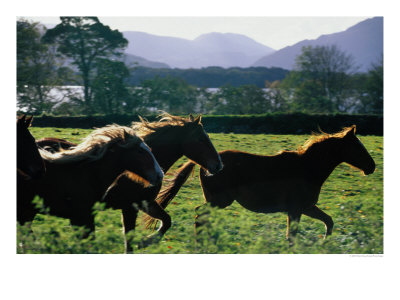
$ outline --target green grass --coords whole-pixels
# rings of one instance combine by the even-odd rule
[[[209,209],[207,222],[196,236],[194,232],[194,208],[204,202],[198,178],[198,168],[193,178],[189,179],[167,209],[172,218],[172,227],[158,244],[151,245],[144,249],[135,249],[135,253],[298,253],[377,254],[383,253],[383,138],[376,136],[361,136],[360,138],[376,162],[376,170],[372,175],[363,176],[360,171],[343,164],[336,169],[324,184],[320,196],[318,206],[333,218],[335,224],[332,236],[323,239],[325,228],[322,222],[303,216],[300,223],[300,228],[294,246],[290,247],[285,239],[286,229],[286,215],[282,213],[268,214],[261,214],[250,212],[236,203],[225,209]],[[94,240],[81,240],[82,229],[71,227],[68,220],[42,214],[37,215],[32,225],[33,235],[27,226],[17,226],[17,253],[124,253],[121,217],[121,212],[116,210],[101,210],[96,217],[96,235]],[[261,154],[274,154],[281,150],[294,150],[308,139],[309,135],[221,134],[209,134],[217,150],[234,149]],[[78,129],[33,128],[31,130],[36,139],[49,136],[63,138],[77,143],[92,130]],[[152,232],[145,229],[140,220],[141,212],[134,235],[135,245]],[[174,166],[170,173],[186,160],[181,158]]]

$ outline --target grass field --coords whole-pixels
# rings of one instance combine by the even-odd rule
[[[333,218],[335,223],[332,236],[323,239],[325,228],[322,222],[303,216],[300,223],[300,229],[293,247],[289,247],[285,239],[286,229],[286,215],[282,213],[268,214],[258,214],[246,210],[236,203],[225,209],[210,209],[208,222],[200,233],[195,236],[194,227],[194,208],[204,202],[198,178],[198,167],[194,177],[187,182],[167,209],[172,218],[172,226],[160,243],[151,245],[144,249],[135,249],[135,253],[292,253],[379,254],[383,253],[383,137],[373,136],[359,136],[376,162],[376,172],[366,177],[358,171],[342,163],[331,175],[323,186],[318,205],[322,209]],[[96,218],[96,235],[94,240],[81,240],[79,237],[82,231],[69,225],[69,221],[44,214],[37,215],[32,225],[33,235],[27,226],[17,226],[17,253],[124,253],[121,212],[114,210],[99,210]],[[308,135],[222,134],[209,134],[217,150],[234,149],[260,154],[274,154],[280,150],[294,150],[308,139]],[[78,129],[34,128],[30,129],[35,138],[48,137],[58,137],[78,142],[90,132],[90,130]],[[141,224],[140,215],[134,237],[136,244],[151,233]],[[171,173],[187,159],[180,159],[166,176]]]

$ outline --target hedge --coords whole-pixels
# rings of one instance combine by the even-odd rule
[[[298,113],[286,114],[278,113],[276,114],[250,115],[226,115],[222,116],[206,115],[202,117],[202,122],[206,131],[212,133],[249,133],[253,134],[257,133],[278,134],[308,134],[321,130],[330,133],[338,131],[347,126],[357,125],[357,133],[364,135],[383,135],[383,115],[360,115],[338,114],[308,114]],[[122,125],[128,125],[133,121],[139,120],[137,115],[118,115],[84,116],[65,117],[61,116],[51,116],[43,115],[34,118],[34,126],[41,127],[80,128],[89,128],[100,127],[114,123]],[[150,121],[157,120],[156,116],[145,116]]]

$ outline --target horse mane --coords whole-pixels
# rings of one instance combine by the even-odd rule
[[[193,123],[190,119],[178,116],[171,115],[166,112],[163,112],[158,116],[159,120],[154,122],[150,122],[139,115],[140,122],[132,122],[131,126],[135,133],[142,138],[147,142],[154,140],[157,140],[161,138],[166,139],[170,136],[167,132],[172,128],[179,128],[183,127],[188,124]]]
[[[45,150],[39,149],[41,155],[43,159],[49,162],[59,164],[67,164],[67,163],[96,161],[104,157],[104,156],[113,145],[120,144],[125,148],[129,148],[142,142],[141,138],[137,136],[132,128],[114,124],[99,128],[96,129],[91,133],[78,145],[70,149],[55,153],[51,153]]]
[[[321,130],[320,129],[320,133],[317,133],[313,132],[311,137],[302,145],[304,146],[300,146],[297,151],[299,154],[303,154],[309,150],[310,148],[320,144],[321,143],[329,139],[336,138],[343,138],[348,132],[354,128],[355,128],[354,124],[353,126],[343,128],[342,131],[336,133],[330,134],[326,133]]]

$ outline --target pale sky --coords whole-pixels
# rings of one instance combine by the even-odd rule
[[[102,23],[120,31],[140,31],[162,36],[167,36],[178,37],[192,40],[202,34],[211,32],[234,33],[243,34],[259,42],[276,50],[292,45],[304,39],[315,39],[324,34],[328,34],[342,31],[370,17],[366,17],[269,17],[188,17],[104,17],[98,16]],[[27,19],[40,22],[44,24],[58,24],[60,21],[59,17],[34,17],[26,16]]]

